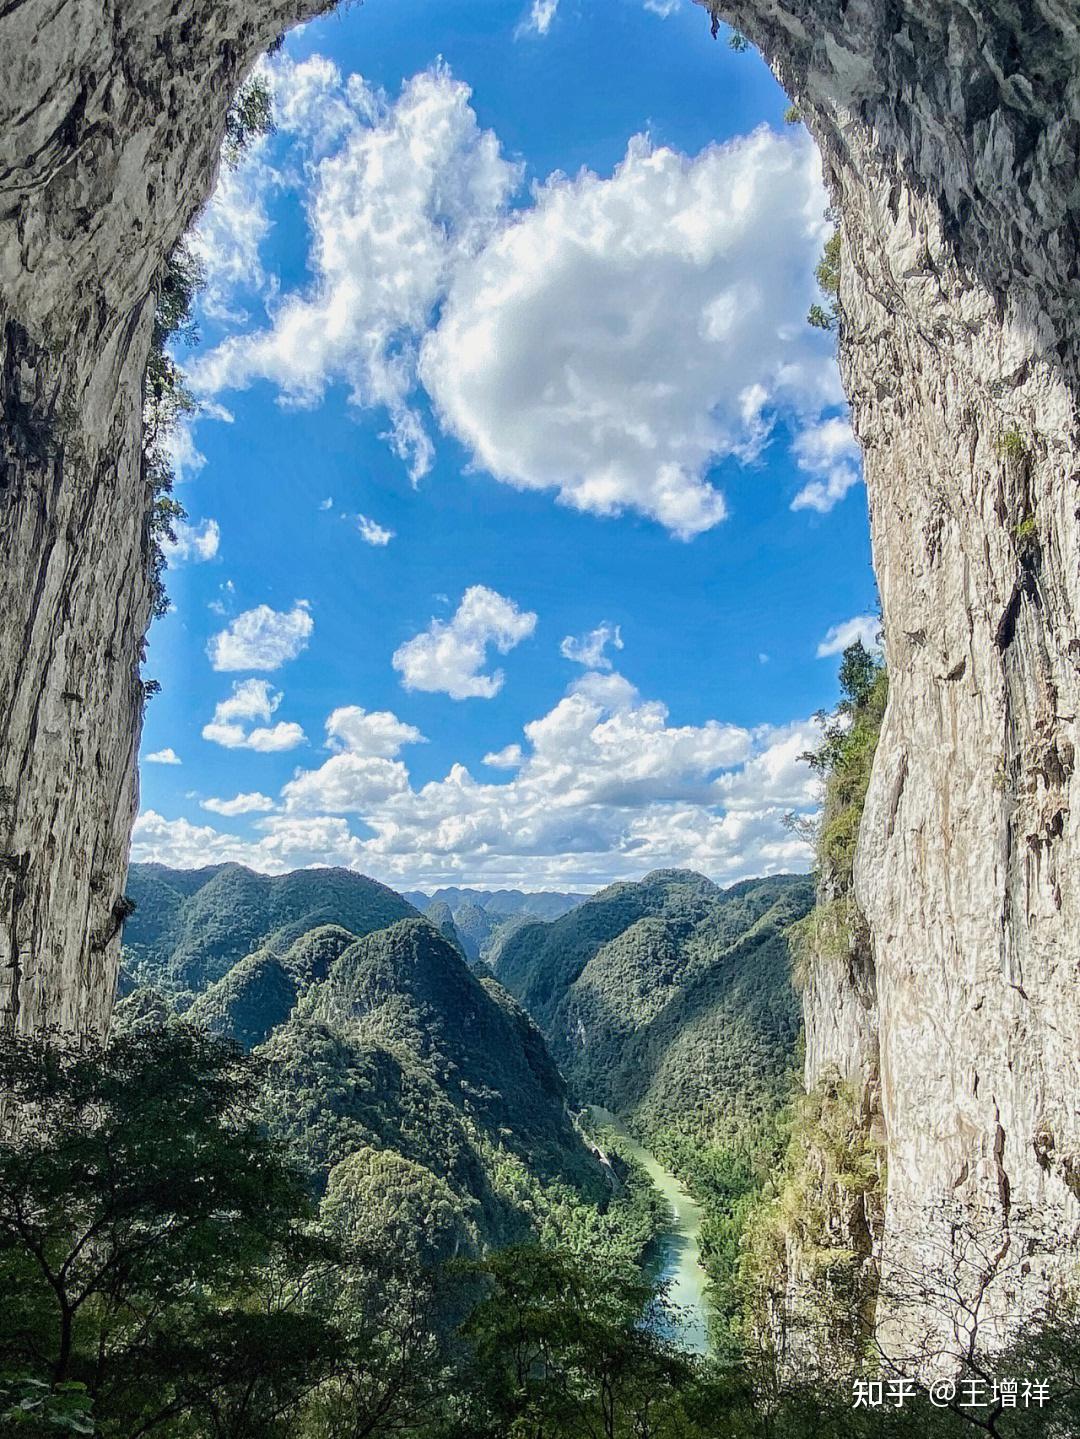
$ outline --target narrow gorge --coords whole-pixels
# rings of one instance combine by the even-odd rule
[[[965,1233],[993,1237],[992,1312],[1038,1307],[1074,1260],[1080,1208],[1080,1059],[1075,955],[1080,945],[1080,831],[1075,753],[1080,684],[1080,437],[1077,430],[1080,178],[1080,13],[1066,0],[712,0],[706,7],[760,47],[818,143],[842,238],[838,297],[840,365],[864,455],[890,692],[860,831],[854,893],[867,933],[811,958],[806,991],[807,1087],[836,1072],[860,1092],[862,1117],[883,1150],[887,1187],[882,1220],[867,1242],[884,1275],[961,1262]],[[142,389],[161,267],[212,189],[228,104],[254,60],[287,28],[330,7],[305,1],[11,0],[0,7],[0,515],[0,1014],[6,1030],[106,1030],[116,983],[141,715],[148,691],[140,667],[152,600],[151,488],[141,457]],[[881,1311],[882,1332],[904,1336],[903,1304]]]

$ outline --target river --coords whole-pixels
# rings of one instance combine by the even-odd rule
[[[594,1123],[615,1130],[621,1137],[621,1148],[639,1161],[646,1170],[656,1187],[671,1205],[672,1225],[660,1238],[657,1271],[660,1281],[668,1284],[669,1301],[679,1310],[679,1321],[670,1334],[683,1348],[696,1353],[708,1353],[707,1298],[707,1276],[700,1263],[700,1237],[702,1210],[678,1179],[629,1133],[625,1125],[612,1112],[597,1106],[589,1106]]]

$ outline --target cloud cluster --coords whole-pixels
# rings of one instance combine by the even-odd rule
[[[517,34],[526,34],[531,32],[542,37],[547,35],[558,9],[559,0],[532,0],[528,15],[518,28]]]
[[[189,560],[197,562],[213,560],[218,553],[220,542],[220,529],[216,520],[208,519],[196,525],[190,525],[181,519],[173,523],[174,540],[162,540],[162,548],[169,563],[174,565]]]
[[[880,643],[881,621],[876,615],[858,615],[831,627],[817,647],[816,653],[818,658],[830,657],[840,654],[852,644],[860,641],[869,651],[879,651],[881,647]]]
[[[404,745],[424,743],[424,736],[414,727],[403,722],[390,712],[369,712],[354,705],[333,710],[326,723],[328,747],[337,751],[317,770],[301,771],[281,790],[287,813],[360,814],[408,790],[408,770],[396,757]]]
[[[358,514],[355,518],[356,527],[364,542],[375,547],[386,547],[395,536],[395,532],[362,514]]]
[[[815,477],[806,483],[792,501],[792,509],[812,509],[820,513],[828,513],[861,478],[861,454],[856,439],[846,418],[835,416],[804,429],[795,439],[793,449],[799,469]]]
[[[298,65],[286,58],[270,68],[280,129],[294,134],[304,160],[314,282],[309,293],[288,295],[273,307],[271,327],[228,339],[191,367],[192,384],[204,393],[245,387],[258,378],[272,380],[293,403],[315,404],[331,380],[344,379],[356,404],[389,412],[393,445],[416,479],[430,468],[433,447],[413,401],[416,347],[457,265],[483,245],[519,180],[519,168],[503,159],[495,135],[480,130],[469,102],[470,91],[440,66],[416,75],[392,103],[354,74],[345,81],[332,63],[317,55]]]
[[[399,755],[424,737],[393,714],[347,707],[334,711],[326,724],[331,757],[316,768],[298,770],[282,789],[280,809],[254,821],[255,838],[247,839],[149,813],[136,826],[134,855],[174,863],[206,863],[208,858],[230,858],[273,872],[316,862],[344,864],[400,884],[464,881],[535,885],[588,885],[662,866],[691,865],[721,880],[808,866],[811,851],[782,823],[785,812],[816,809],[818,784],[800,755],[819,741],[813,722],[752,730],[711,720],[699,725],[673,725],[664,704],[644,698],[620,674],[589,672],[576,681],[552,710],[525,726],[522,738],[484,761],[509,773],[497,783],[480,780],[458,763],[442,779],[414,787]]]
[[[267,378],[289,403],[315,404],[332,381],[344,380],[355,404],[388,412],[391,442],[415,481],[431,467],[434,449],[418,398],[422,383],[443,425],[494,478],[523,489],[551,490],[564,503],[600,516],[637,511],[687,539],[719,523],[726,513],[714,470],[730,456],[748,464],[759,456],[781,418],[797,436],[792,458],[807,477],[794,507],[829,510],[859,478],[857,451],[845,421],[835,416],[843,401],[830,340],[804,323],[817,292],[813,271],[828,232],[818,156],[805,131],[779,135],[765,128],[691,157],[636,136],[612,176],[552,174],[523,209],[510,207],[522,173],[477,121],[467,88],[440,65],[412,77],[394,101],[317,54],[299,64],[284,56],[268,64],[280,129],[292,138],[295,174],[270,176],[262,153],[225,182],[209,212],[202,242],[207,263],[224,291],[262,283],[271,323],[228,338],[191,367],[191,381],[204,397]],[[258,240],[265,231],[265,198],[273,184],[296,186],[304,194],[310,230],[309,287],[280,297],[259,271]],[[544,35],[556,14],[554,0],[534,0],[524,28]]]
[[[216,705],[213,719],[202,728],[202,737],[209,742],[231,749],[244,748],[267,754],[290,750],[307,741],[301,725],[291,722],[279,721],[271,726],[269,722],[284,698],[280,692],[273,692],[266,680],[249,679],[234,683],[231,696]],[[263,724],[249,727],[250,721],[263,720]]]
[[[727,144],[710,146],[693,159],[636,136],[612,177],[555,175],[535,190],[533,206],[515,215],[474,258],[459,266],[437,328],[423,343],[420,373],[446,428],[468,447],[481,467],[519,489],[552,489],[566,505],[605,516],[635,509],[686,539],[722,521],[726,506],[709,473],[727,455],[749,461],[760,453],[779,414],[797,426],[816,423],[823,410],[843,401],[830,343],[804,323],[806,309],[815,292],[814,265],[828,231],[818,157],[808,135],[778,135],[764,128]]]
[[[265,603],[240,614],[222,631],[211,637],[206,648],[213,667],[217,671],[261,670],[272,671],[298,656],[306,647],[314,628],[308,601],[296,601],[291,611],[275,611]]]
[[[478,584],[466,590],[455,614],[448,622],[433,618],[427,629],[399,647],[392,657],[393,667],[400,673],[405,689],[447,694],[457,700],[473,697],[492,698],[503,688],[504,672],[484,673],[489,646],[504,655],[535,631],[537,614],[520,610],[513,601],[484,586]]]
[[[564,658],[593,670],[611,670],[612,662],[605,652],[609,643],[614,649],[623,650],[623,643],[620,627],[605,621],[599,626],[581,637],[567,636],[561,641],[560,652]]]
[[[258,792],[240,793],[230,800],[213,797],[200,802],[202,808],[222,816],[231,817],[252,813],[264,813],[273,811],[276,807],[274,800]]]
[[[174,766],[179,765],[183,762],[171,747],[167,747],[144,756],[144,762]]]

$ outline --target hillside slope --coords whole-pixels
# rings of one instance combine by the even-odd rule
[[[692,871],[657,871],[640,882],[614,884],[553,924],[526,924],[506,941],[495,972],[541,1025],[577,1099],[601,1105],[636,1121],[649,1132],[665,1126],[706,1135],[777,1105],[790,1075],[799,1027],[799,1005],[791,984],[787,929],[812,906],[812,884],[806,876],[784,876],[748,881],[724,891]]]

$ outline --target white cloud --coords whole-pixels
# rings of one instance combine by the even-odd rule
[[[206,282],[199,296],[199,307],[214,320],[240,323],[248,317],[236,301],[244,291],[263,296],[271,287],[262,264],[260,248],[272,229],[266,205],[269,197],[282,183],[282,178],[267,161],[268,139],[260,136],[249,145],[235,167],[222,166],[213,197],[199,219],[188,243],[193,253],[201,260]]]
[[[166,437],[162,446],[170,469],[176,482],[182,482],[203,469],[206,463],[205,456],[200,452],[195,444],[191,420],[183,420],[172,428]]]
[[[354,74],[345,81],[330,62],[318,55],[298,65],[285,57],[270,66],[279,128],[294,135],[304,156],[311,244],[309,266],[315,278],[309,293],[287,295],[273,306],[270,328],[230,338],[191,366],[192,385],[205,393],[244,387],[260,377],[276,383],[287,400],[301,405],[318,402],[330,381],[344,379],[357,406],[383,408],[390,416],[392,445],[417,479],[431,467],[432,446],[414,402],[416,348],[455,267],[484,243],[519,180],[519,168],[503,160],[495,136],[478,128],[468,89],[440,66],[413,77],[393,104]]]
[[[326,497],[319,505],[320,511],[330,511],[333,507],[334,502],[332,497]]]
[[[467,589],[454,616],[448,622],[433,618],[427,630],[400,646],[391,658],[394,668],[400,672],[405,689],[445,693],[455,699],[494,697],[503,687],[504,672],[483,673],[489,645],[504,655],[533,633],[538,619],[535,613],[521,611],[513,601],[480,584]]]
[[[394,531],[381,525],[362,514],[358,514],[355,518],[356,525],[361,537],[367,544],[377,547],[385,547],[396,536]]]
[[[183,762],[171,747],[167,747],[144,756],[144,762],[176,766]]]
[[[561,641],[560,652],[564,658],[594,670],[611,670],[612,662],[605,653],[608,644],[620,651],[624,647],[619,626],[605,621],[599,626],[581,637],[567,636]]]
[[[813,270],[828,232],[818,156],[806,134],[778,135],[764,128],[690,158],[636,136],[612,177],[554,175],[535,190],[533,207],[514,215],[473,259],[459,263],[437,328],[423,343],[420,372],[446,428],[497,478],[523,489],[553,489],[563,503],[604,516],[635,509],[686,539],[720,522],[725,501],[710,480],[711,468],[728,455],[750,462],[764,447],[778,414],[805,427],[843,399],[830,342],[805,324],[805,312],[816,291]]]
[[[519,743],[508,744],[498,751],[487,753],[483,758],[483,763],[487,766],[498,769],[512,769],[519,768],[524,760],[523,750]]]
[[[231,580],[226,580],[219,587],[219,598],[209,601],[207,608],[217,615],[224,616],[229,612],[235,598],[236,590],[235,583]]]
[[[782,820],[788,811],[813,812],[819,804],[819,782],[799,755],[820,743],[813,721],[751,731],[712,719],[700,725],[674,725],[664,704],[645,699],[619,674],[583,675],[548,713],[524,727],[523,740],[485,758],[510,774],[496,782],[479,781],[460,763],[440,780],[413,787],[398,753],[420,738],[414,728],[391,714],[348,707],[332,714],[326,728],[335,754],[316,770],[299,770],[281,791],[286,810],[255,820],[257,837],[248,841],[149,813],[135,826],[135,858],[205,864],[210,859],[233,858],[271,872],[306,864],[344,864],[401,885],[460,882],[563,887],[589,886],[663,866],[691,866],[722,881],[810,865],[809,845],[788,832]],[[359,819],[365,835],[354,834],[345,815]]]
[[[308,601],[296,601],[292,611],[279,612],[264,604],[240,614],[223,630],[209,640],[207,651],[214,669],[220,671],[253,670],[274,670],[298,656],[306,646],[314,627]]]
[[[559,0],[532,0],[528,16],[522,21],[517,30],[517,34],[535,33],[541,36],[546,36],[557,13]]]
[[[249,679],[234,683],[232,695],[216,705],[213,719],[202,728],[202,738],[229,749],[244,748],[266,753],[287,751],[307,741],[301,725],[280,721],[270,727],[269,722],[283,699],[282,693],[273,691],[266,680]],[[254,720],[264,720],[264,725],[247,728],[247,723]]]
[[[675,12],[682,0],[644,0],[644,8],[649,11],[665,19]]]
[[[237,794],[233,799],[210,798],[201,802],[201,808],[228,817],[251,813],[263,813],[272,811],[276,808],[275,801],[269,797],[258,792]]]
[[[400,720],[390,711],[369,712],[358,706],[346,706],[335,709],[325,721],[329,747],[339,751],[347,751],[368,756],[394,758],[405,745],[425,743],[425,738],[416,727]]]
[[[190,525],[181,519],[173,523],[175,541],[163,540],[162,548],[171,565],[188,560],[208,561],[217,556],[220,542],[220,529],[216,520],[208,519],[197,525]]]
[[[822,641],[818,644],[816,652],[818,658],[823,658],[840,654],[851,645],[859,641],[870,651],[879,651],[881,647],[879,640],[881,622],[877,616],[864,614],[853,617],[830,628]]]
[[[791,509],[809,508],[824,514],[832,509],[861,478],[861,456],[858,444],[846,418],[832,417],[802,431],[795,439],[793,450],[800,469],[818,477],[802,487],[792,502]]]
[[[200,867],[209,863],[238,862],[271,874],[315,864],[360,867],[361,843],[350,834],[346,820],[326,817],[307,819],[278,817],[268,822],[273,828],[261,840],[254,842],[182,819],[170,821],[152,809],[138,816],[133,829],[132,856],[135,861],[154,861],[178,867]]]
[[[403,746],[427,742],[419,730],[387,711],[369,712],[358,706],[336,708],[326,720],[327,746],[337,752],[315,771],[300,771],[281,791],[288,813],[360,813],[408,789],[408,773],[404,764],[396,758]]]

